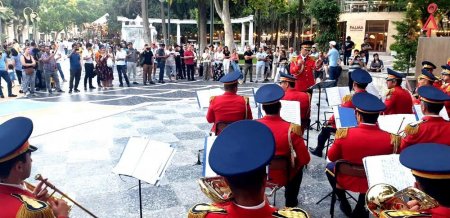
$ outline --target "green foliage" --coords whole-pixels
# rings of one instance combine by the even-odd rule
[[[395,22],[394,23],[398,32],[396,35],[392,35],[395,41],[392,45],[391,43],[390,49],[397,52],[397,54],[393,67],[397,70],[404,71],[410,67],[413,67],[415,62],[416,57],[416,53],[420,28],[417,24],[417,22],[420,18],[420,12],[415,9],[413,6],[408,7],[403,21]]]
[[[340,12],[340,8],[336,1],[322,0],[311,0],[307,6],[309,14],[317,20],[318,26],[317,37],[315,38],[315,42],[318,43],[320,50],[327,50],[328,42],[334,40],[336,41],[338,33],[337,30],[337,24],[339,17]]]
[[[429,13],[427,12],[427,8],[430,3],[434,3],[438,5],[438,10],[436,14],[435,12],[435,16],[439,14],[442,15],[448,13],[448,11],[450,7],[450,1],[448,0],[394,0],[394,5],[398,8],[402,10],[402,11],[409,6],[410,7],[415,10],[419,10],[419,16],[418,20],[419,20],[423,23],[425,23],[429,16]]]

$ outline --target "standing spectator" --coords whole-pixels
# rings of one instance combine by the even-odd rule
[[[50,78],[53,78],[55,85],[56,90],[61,93],[65,91],[61,90],[58,76],[57,71],[57,66],[55,58],[55,51],[50,49],[49,45],[45,47],[45,51],[42,55],[41,58],[43,65],[43,67],[45,78],[46,87],[50,95],[51,93],[52,95],[52,88],[50,82]]]
[[[63,82],[67,82],[67,80],[65,78],[64,73],[62,69],[61,65],[65,59],[66,57],[66,53],[64,49],[64,44],[60,43],[58,49],[57,49],[55,58],[57,62],[57,68],[61,77],[61,78]]]
[[[318,77],[322,81],[324,69],[324,57],[322,52],[318,52],[318,55],[315,63],[314,72],[314,79],[316,80]]]
[[[339,53],[337,49],[335,48],[336,46],[336,42],[334,41],[330,41],[329,44],[329,50],[325,57],[328,59],[329,73],[329,79],[331,80],[335,80],[335,86],[337,85],[341,72],[339,64]]]
[[[187,70],[187,75],[188,81],[195,81],[194,77],[195,65],[194,60],[195,56],[192,45],[189,45],[187,49],[184,53],[184,62],[186,66]]]
[[[8,93],[8,97],[17,97],[17,95],[12,94],[12,83],[7,71],[7,65],[6,61],[7,55],[5,51],[0,50],[0,56],[1,54],[0,61],[0,98],[4,98],[3,92],[1,86],[1,78],[2,78],[6,81],[7,85]]]
[[[272,79],[275,79],[275,77],[277,73],[277,69],[279,65],[279,61],[280,53],[279,47],[276,47],[275,52],[273,54],[272,70],[271,75],[272,73]]]
[[[354,49],[355,45],[356,44],[352,41],[350,36],[347,36],[344,47],[344,64],[347,65],[352,65],[349,63],[349,59],[352,54],[352,50]]]
[[[267,49],[267,54],[266,58],[264,74],[264,82],[268,82],[270,80],[267,78],[271,77],[271,76],[272,68],[271,70],[272,64],[274,57],[270,48]]]
[[[239,70],[240,72],[239,65],[239,54],[238,54],[236,49],[234,48],[231,54],[230,58],[231,62],[231,66],[233,67],[233,71],[235,70]]]
[[[81,77],[81,73],[82,69],[81,64],[81,59],[80,55],[78,51],[78,45],[75,43],[73,43],[71,52],[68,57],[69,58],[70,66],[70,70],[69,93],[72,93],[72,89],[75,93],[81,92],[78,89],[79,82]]]
[[[137,69],[136,62],[137,62],[139,53],[138,52],[133,46],[132,42],[129,42],[128,45],[128,49],[126,52],[127,55],[126,56],[127,72],[129,76],[130,76],[132,80],[134,85],[140,84],[136,81],[136,72],[137,74],[136,67]]]
[[[87,88],[87,81],[89,81],[89,89],[93,89],[97,88],[92,85],[92,80],[95,75],[94,74],[94,52],[92,48],[92,44],[91,43],[87,43],[86,45],[86,49],[84,51],[83,49],[82,57],[84,61],[85,76],[84,79],[84,89],[86,92]]]
[[[33,96],[37,96],[35,93],[35,81],[36,75],[34,67],[35,67],[36,63],[36,62],[31,54],[31,47],[27,47],[22,57],[21,55],[22,72],[24,73],[23,75],[22,90],[25,96],[27,96],[27,92],[29,92],[29,94]],[[28,86],[30,86],[30,89],[28,89]]]
[[[366,36],[364,39],[364,43],[361,44],[361,53],[360,51],[361,55],[363,52],[365,56],[365,63],[368,63],[369,57],[369,50],[373,49],[372,48],[369,42],[368,43],[368,39]]]
[[[185,79],[187,78],[186,73],[186,67],[184,59],[184,53],[187,49],[186,45],[183,45],[181,48],[180,53],[181,65],[181,69],[184,80]]]
[[[230,56],[231,54],[227,46],[224,46],[223,51],[224,58],[223,60],[224,74],[225,74],[229,73],[230,65]]]
[[[35,66],[36,72],[36,91],[38,91],[41,89],[45,89],[46,87],[45,82],[45,78],[43,74],[43,64],[40,58],[43,52],[44,48],[43,46],[39,46],[39,48],[35,48],[32,50],[34,59],[37,60],[36,67]],[[32,41],[32,46],[35,45],[34,41],[33,43]]]
[[[165,44],[160,44],[160,48],[156,51],[156,55],[155,55],[157,63],[158,63],[158,67],[160,71],[159,74],[159,78],[158,82],[163,84],[165,83],[163,79],[164,78],[164,74],[165,62],[167,57],[165,51]]]
[[[260,47],[258,52],[256,54],[257,63],[256,66],[256,78],[255,83],[258,83],[259,81],[258,77],[262,77],[265,69],[265,64],[267,55],[264,51],[263,48]]]
[[[212,76],[211,75],[211,57],[210,52],[208,47],[206,47],[202,55],[201,60],[203,67],[203,71],[204,79],[205,81],[209,80]]]
[[[383,61],[379,59],[379,55],[376,53],[374,54],[373,55],[373,59],[369,67],[369,71],[372,72],[381,72],[383,69],[384,68]]]
[[[248,72],[250,77],[250,82],[253,82],[252,76],[253,64],[253,60],[254,56],[252,51],[251,50],[250,46],[248,46],[247,45],[246,50],[244,53],[244,74],[243,83],[247,82],[246,81],[247,76]]]
[[[315,60],[319,58],[319,53],[316,47],[316,44],[314,44],[311,49],[310,53],[310,57],[313,57]]]
[[[11,54],[14,61],[15,67],[14,65],[16,75],[17,75],[18,80],[20,85],[22,84],[22,67],[20,59],[22,55],[22,53],[17,51],[15,48],[12,48],[11,50]],[[21,89],[20,89],[19,93],[23,93]]]
[[[168,50],[167,48],[166,53],[167,58],[165,64],[165,69],[166,75],[169,79],[170,82],[172,82],[172,77],[175,77],[176,80],[176,66],[175,59],[176,53],[173,49],[172,46],[168,46]]]
[[[216,51],[214,54],[214,71],[213,76],[214,80],[218,81],[223,75],[224,74],[223,69],[223,63],[224,55],[222,51],[222,49],[219,45],[219,47],[217,47]]]
[[[291,47],[289,48],[288,59],[289,63],[292,59],[293,58],[298,56],[296,51],[295,51],[293,47]]]
[[[128,87],[130,87],[130,83],[127,74],[126,69],[126,65],[125,61],[126,57],[126,52],[122,47],[122,45],[118,45],[117,47],[115,59],[116,66],[119,78],[119,87],[123,87],[123,82],[122,78],[123,76]]]
[[[356,69],[360,69],[364,67],[364,61],[366,61],[362,59],[359,54],[359,50],[355,49],[354,51],[354,55],[349,58],[349,65],[348,75],[349,79],[348,84],[350,90],[352,90],[353,85],[353,81],[351,77],[352,72],[356,70]]]
[[[113,60],[113,56],[107,52],[106,51],[104,46],[100,46],[98,51],[95,56],[96,62],[96,69],[98,73],[98,77],[102,83],[102,87],[106,90],[111,87],[112,87],[113,73],[113,69],[107,65],[108,59],[109,59]]]
[[[176,44],[175,49],[176,54],[175,59],[177,74],[177,79],[185,79],[184,75],[183,77],[182,66],[181,68],[182,63],[180,47],[181,46],[177,45]]]
[[[152,47],[151,49],[153,56],[153,71],[152,69],[153,76],[153,80],[156,80],[156,72],[158,64],[156,57],[155,57],[157,53],[158,48],[155,43],[152,43]]]
[[[152,79],[153,63],[153,52],[151,51],[151,47],[148,46],[148,44],[145,44],[145,49],[141,54],[141,59],[143,59],[142,63],[143,73],[143,81],[144,85],[147,85],[147,82],[149,82],[149,84],[155,84]]]

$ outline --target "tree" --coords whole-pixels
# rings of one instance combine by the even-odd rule
[[[397,70],[404,71],[414,66],[416,55],[416,53],[420,28],[417,23],[420,18],[420,12],[411,5],[409,5],[406,10],[405,19],[394,23],[396,26],[397,34],[392,37],[396,40],[392,45],[391,43],[390,49],[397,52],[397,54],[393,67]]]
[[[222,0],[222,4],[220,4],[220,0],[214,0],[215,9],[223,23],[225,35],[225,44],[231,51],[234,47],[234,39],[232,26],[231,21],[229,4],[229,0]]]
[[[160,10],[162,22],[162,28],[163,40],[164,44],[167,44],[167,32],[166,27],[165,18],[164,1],[166,0],[159,0],[160,2]]]
[[[151,43],[150,34],[149,24],[148,19],[148,0],[141,0],[141,16],[143,20],[144,38],[145,43]]]
[[[309,13],[317,20],[318,26],[317,36],[314,41],[319,44],[319,50],[326,51],[328,44],[328,42],[334,40],[336,41],[338,34],[337,28],[337,24],[339,17],[340,12],[340,8],[336,1],[322,0],[311,0],[308,5]]]
[[[0,11],[0,44],[3,43],[3,21],[8,21],[14,18],[14,13],[10,8],[2,6],[1,4]]]
[[[202,51],[206,46],[207,42],[207,19],[206,14],[207,16],[207,11],[206,6],[207,4],[206,0],[197,0],[198,6],[198,25],[199,31],[198,29],[199,37],[199,51],[200,55]]]

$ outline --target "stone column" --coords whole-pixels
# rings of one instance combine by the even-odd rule
[[[253,45],[253,21],[250,21],[249,24],[249,40],[248,44],[251,45]]]
[[[177,27],[177,45],[181,45],[181,36],[180,29],[180,25],[178,22]]]
[[[246,33],[245,28],[245,24],[243,21],[241,31],[241,42],[242,50],[245,51],[245,31]]]

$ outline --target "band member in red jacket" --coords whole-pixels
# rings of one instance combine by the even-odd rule
[[[407,90],[401,87],[402,79],[406,76],[390,69],[391,68],[387,68],[388,76],[386,79],[386,83],[389,90],[386,96],[385,102],[386,108],[384,112],[385,115],[394,114],[412,114],[413,112],[412,108],[413,104],[411,96],[411,93]]]
[[[291,62],[290,68],[290,72],[297,80],[295,87],[298,91],[304,92],[308,91],[308,92],[312,93],[312,90],[308,90],[308,88],[315,84],[314,76],[313,71],[315,67],[315,60],[309,56],[311,48],[314,42],[310,41],[305,41],[300,44],[301,48],[300,55],[294,58]]]
[[[224,88],[225,92],[223,95],[211,97],[209,106],[206,118],[209,123],[214,123],[211,132],[215,132],[219,134],[222,128],[231,123],[239,120],[248,119],[253,119],[248,97],[237,95],[238,85],[238,80],[240,76],[240,72],[235,71],[224,76],[219,80],[224,84]],[[221,128],[216,130],[217,123],[222,123]]]
[[[275,157],[269,169],[269,182],[276,184],[279,186],[285,186],[286,207],[294,207],[298,205],[298,194],[303,175],[303,167],[308,164],[310,160],[310,156],[303,139],[301,128],[300,126],[286,121],[281,118],[280,113],[281,105],[280,100],[284,97],[284,92],[282,88],[274,83],[269,85],[265,85],[258,89],[255,95],[255,101],[261,104],[266,115],[258,121],[268,126],[274,135],[276,147],[275,152]],[[295,158],[291,163],[291,157]]]

